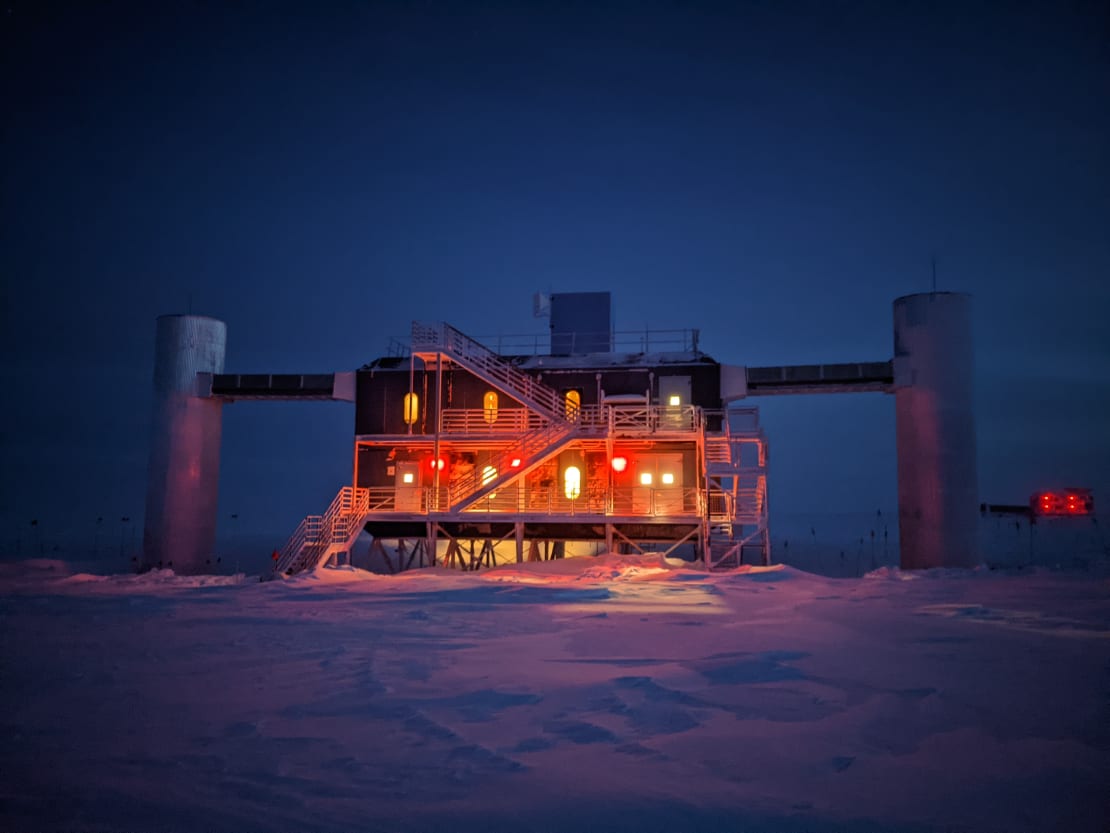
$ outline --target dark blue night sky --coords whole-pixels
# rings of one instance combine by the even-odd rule
[[[6,3],[0,6],[3,166],[0,253],[4,309],[3,546],[8,555],[32,518],[46,541],[87,541],[99,516],[111,523],[143,513],[155,316],[187,310],[223,318],[229,326],[228,369],[241,372],[349,370],[383,353],[413,318],[448,321],[474,335],[544,331],[530,313],[533,292],[612,290],[618,329],[698,327],[707,353],[735,365],[888,359],[892,353],[891,300],[931,287],[930,258],[937,255],[938,288],[974,294],[980,483],[983,500],[1018,503],[1044,486],[1092,486],[1104,509],[1110,500],[1110,16],[1103,3],[216,3]],[[353,410],[349,405],[236,403],[225,410],[220,536],[258,532],[278,544],[304,514],[321,510],[350,473]],[[890,510],[896,506],[893,401],[875,394],[758,400],[771,439],[773,514]]]

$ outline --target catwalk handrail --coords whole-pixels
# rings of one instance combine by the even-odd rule
[[[592,351],[578,349],[583,346],[591,347],[608,342],[611,348],[605,352],[641,354],[658,353],[699,353],[700,330],[691,328],[679,329],[642,328],[637,330],[619,330],[608,332],[579,332],[562,334],[558,339],[560,347],[572,354]],[[550,355],[551,332],[540,334],[503,334],[493,335],[481,334],[471,337],[503,356],[529,357]],[[388,341],[388,355],[394,357],[408,357],[411,343],[399,336],[391,336]]]
[[[657,518],[676,517],[687,518],[701,514],[704,503],[703,491],[695,487],[668,486],[656,487],[616,487],[596,490],[586,489],[577,497],[569,498],[560,490],[552,488],[539,493],[521,493],[521,489],[510,486],[496,489],[494,494],[482,497],[463,510],[468,514],[543,514],[551,517],[576,516],[609,516]]]
[[[442,434],[482,434],[491,435],[517,433],[534,429],[547,424],[549,419],[525,407],[503,408],[493,409],[443,409],[439,428]]]

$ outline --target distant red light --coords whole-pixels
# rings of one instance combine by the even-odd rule
[[[1035,493],[1030,500],[1031,507],[1035,514],[1047,516],[1072,515],[1091,515],[1094,511],[1094,503],[1090,489],[1067,489],[1057,493]]]
[[[513,458],[510,464],[510,468],[517,468],[521,466],[522,462],[521,458]]]
[[[611,463],[612,469],[616,472],[623,472],[627,467],[627,458],[620,456],[612,457]]]
[[[429,460],[429,464],[430,468],[434,470],[438,470],[442,471],[445,467],[445,462],[443,458],[433,458]]]

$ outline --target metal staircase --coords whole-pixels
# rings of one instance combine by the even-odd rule
[[[446,323],[423,323],[414,321],[412,325],[412,352],[416,354],[437,352],[445,355],[491,385],[498,388],[523,404],[554,421],[566,421],[566,406],[559,394],[553,389],[505,361],[500,355]]]
[[[708,569],[725,569],[738,567],[741,563],[741,553],[742,543],[733,538],[731,526],[726,530],[715,531],[711,526],[707,542],[707,550],[706,561]]]
[[[763,562],[769,563],[769,542],[766,474],[766,442],[753,411],[725,412],[720,433],[706,434],[704,448],[706,480],[707,514],[705,536],[706,562],[709,569],[735,567],[740,565],[746,548],[759,548]],[[759,454],[755,464],[745,463],[742,452],[745,444],[754,444]],[[730,418],[733,414],[751,421],[749,426],[737,430],[732,428]]]
[[[488,467],[475,467],[467,476],[451,482],[448,494],[451,511],[462,511],[551,457],[570,442],[578,433],[576,424],[557,419],[530,431],[489,463]]]
[[[305,518],[280,551],[269,579],[288,576],[319,567],[339,553],[348,552],[363,527],[369,506],[369,489],[345,486],[338,493],[324,515],[312,515]]]
[[[764,475],[742,471],[738,476],[738,480],[735,490],[736,495],[735,522],[743,524],[757,524],[766,514],[766,480]]]
[[[496,352],[444,322],[426,323],[414,321],[412,325],[412,351],[413,355],[442,354],[487,383],[514,398],[544,419],[544,424],[530,431],[484,466],[475,468],[465,476],[451,483],[448,490],[448,507],[451,512],[462,511],[524,474],[563,448],[584,427],[579,410],[568,412],[566,404],[558,392],[507,362]]]

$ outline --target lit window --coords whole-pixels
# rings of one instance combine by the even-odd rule
[[[575,466],[568,466],[564,473],[564,493],[567,499],[574,500],[580,496],[581,490],[581,472],[579,468]]]
[[[681,399],[680,395],[676,394],[670,394],[668,401],[669,406],[676,407],[681,405]]]
[[[581,406],[581,393],[576,390],[568,390],[565,394],[565,407],[566,419],[569,421],[576,421],[578,417]]]
[[[615,456],[611,461],[612,469],[616,472],[623,472],[627,466],[627,458],[620,456]]]
[[[652,485],[653,481],[653,475],[649,472],[645,472],[640,475],[640,481],[641,485],[646,486]]]
[[[402,475],[402,482],[405,484],[412,484],[414,481],[414,474],[411,472],[404,472]]]
[[[665,473],[661,475],[661,481],[663,485],[673,485],[675,480],[673,473]]]
[[[483,403],[483,418],[489,424],[493,424],[498,419],[498,394],[493,391],[488,391],[484,394]]]
[[[419,413],[419,398],[417,394],[410,392],[404,396],[403,405],[404,416],[403,417],[405,424],[412,425],[417,422]]]
[[[482,469],[482,486],[490,483],[497,478],[498,471],[495,466],[487,465]],[[497,498],[497,492],[491,492],[487,495],[490,500]]]

